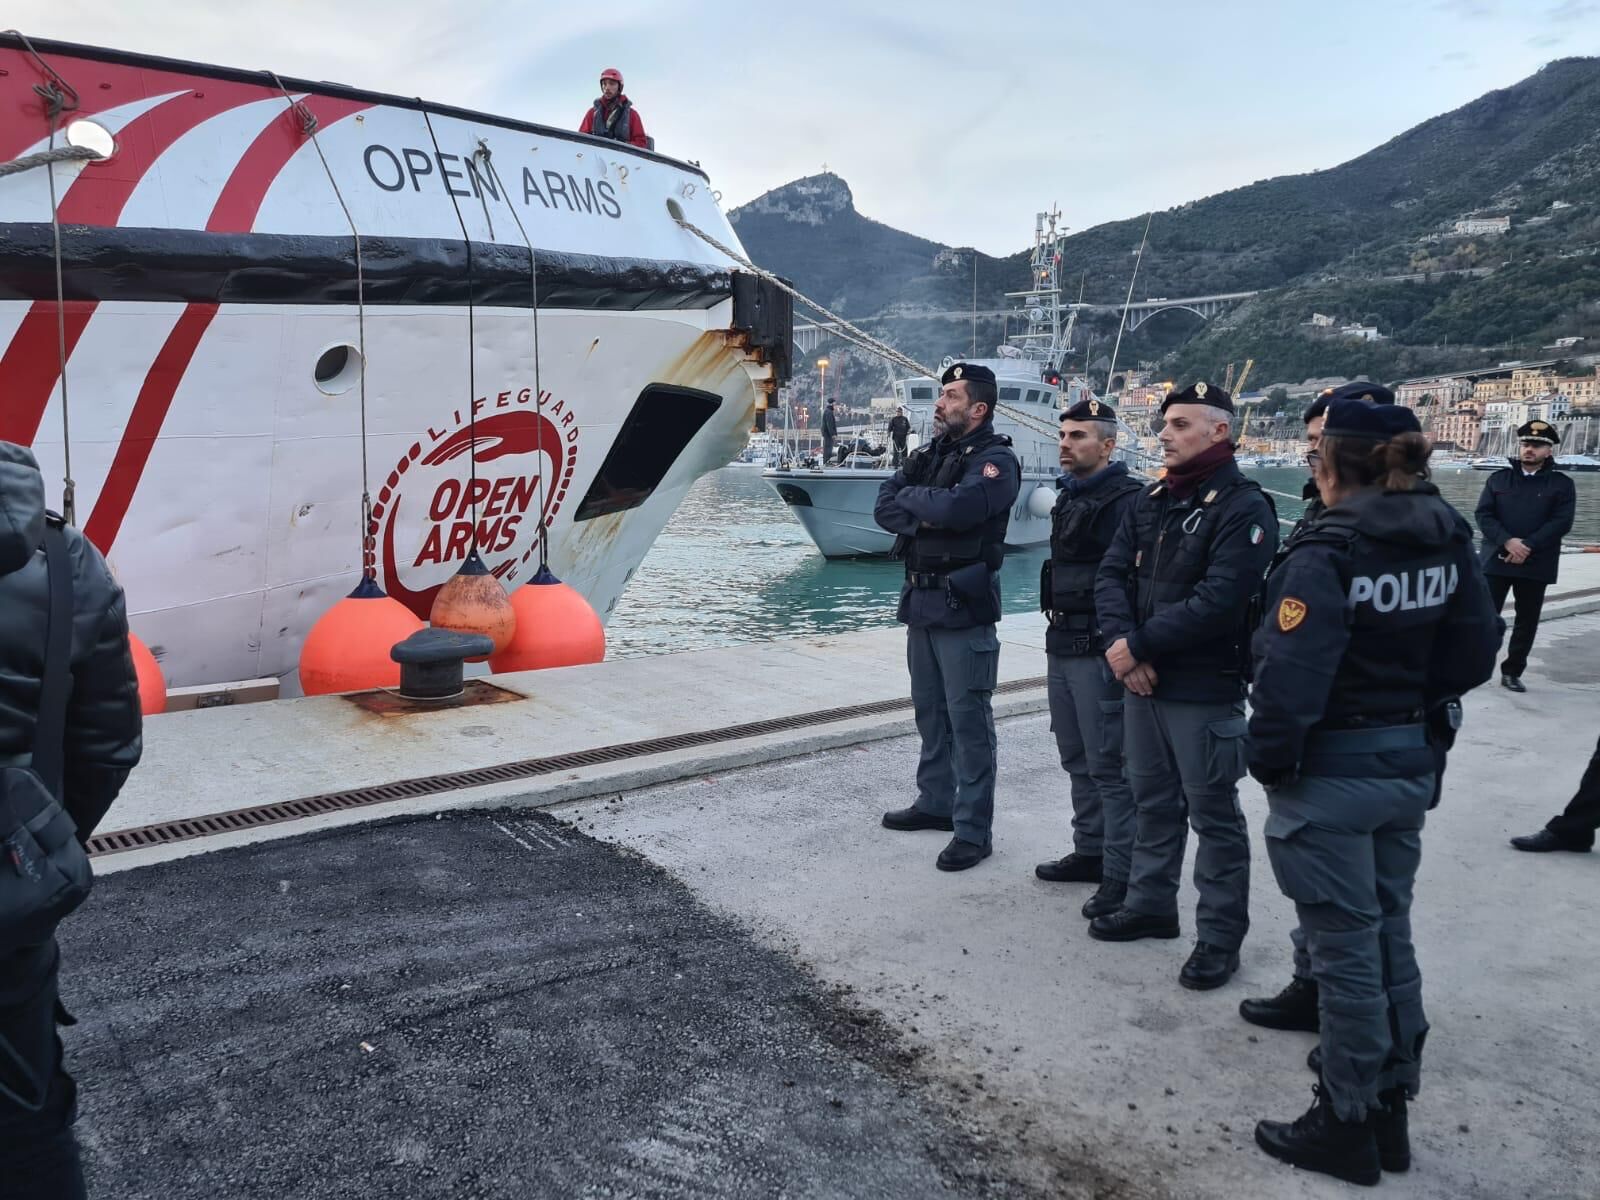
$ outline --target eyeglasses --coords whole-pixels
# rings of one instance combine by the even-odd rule
[[[1314,469],[1319,466],[1322,460],[1322,455],[1320,450],[1311,450],[1305,454],[1304,459],[1308,466]]]

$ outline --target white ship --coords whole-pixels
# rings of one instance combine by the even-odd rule
[[[1064,230],[1058,232],[1059,213],[1038,213],[1031,267],[1034,287],[1007,297],[1018,301],[1027,327],[998,348],[995,357],[971,360],[993,369],[997,380],[996,432],[1009,435],[1022,466],[1022,484],[1011,515],[1005,542],[1013,548],[1048,543],[1059,468],[1059,415],[1062,408],[1089,394],[1086,382],[1065,374],[1076,310],[1062,302],[1060,284]],[[822,464],[791,466],[763,471],[763,477],[784,501],[826,558],[883,557],[891,552],[895,538],[873,521],[878,488],[894,473],[889,453],[870,453],[888,442],[886,433],[867,439],[869,453],[852,453],[842,467]],[[912,424],[911,448],[933,439],[933,408],[940,386],[934,377],[903,378],[894,384],[895,400],[906,407]],[[1119,455],[1132,465],[1138,456],[1138,437],[1119,417]]]
[[[33,447],[58,507],[68,501],[125,586],[133,629],[154,649],[172,685],[291,675],[309,626],[368,571],[421,616],[476,542],[493,574],[512,589],[536,568],[538,529],[547,526],[550,566],[605,616],[693,481],[739,454],[769,395],[787,374],[793,328],[788,297],[735,266],[684,222],[737,250],[740,245],[700,168],[618,142],[348,87],[0,35],[0,171],[0,293],[0,438]],[[23,167],[17,160],[70,145],[102,148],[106,158]]]

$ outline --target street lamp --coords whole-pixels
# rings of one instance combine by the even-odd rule
[[[817,358],[817,366],[819,370],[819,412],[825,412],[826,406],[826,371],[831,362],[827,356]]]

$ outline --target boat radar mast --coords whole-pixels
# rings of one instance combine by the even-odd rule
[[[999,352],[1003,357],[1028,359],[1038,363],[1043,374],[1048,372],[1059,377],[1064,369],[1064,361],[1071,348],[1071,337],[1077,314],[1077,305],[1063,305],[1060,283],[1066,227],[1060,223],[1061,213],[1057,207],[1049,211],[1036,214],[1035,240],[1030,260],[1030,284],[1027,290],[1006,294],[1006,298],[1017,302],[1025,321],[1024,332],[1011,335]]]

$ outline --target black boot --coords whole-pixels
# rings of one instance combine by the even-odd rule
[[[1088,930],[1092,938],[1104,941],[1130,941],[1146,938],[1174,939],[1180,936],[1178,916],[1152,916],[1120,907],[1116,912],[1103,915],[1091,920]]]
[[[1502,687],[1517,693],[1525,693],[1527,690],[1526,686],[1521,682],[1520,677],[1506,674],[1502,674],[1501,683]]]
[[[1091,856],[1073,852],[1060,859],[1037,865],[1034,872],[1039,879],[1049,882],[1099,883],[1102,879],[1102,859],[1098,856]]]
[[[1308,1054],[1306,1062],[1307,1068],[1320,1078],[1322,1066],[1322,1054],[1320,1044],[1313,1047]]]
[[[883,814],[882,823],[885,828],[900,831],[936,830],[948,832],[953,832],[953,819],[949,816],[939,816],[920,809],[913,805],[904,809],[887,811]]]
[[[1241,1001],[1239,1011],[1242,1018],[1255,1025],[1280,1030],[1319,1032],[1318,986],[1313,980],[1296,976],[1280,993],[1270,998],[1252,998]]]
[[[1408,1128],[1407,1098],[1404,1088],[1395,1088],[1378,1093],[1383,1109],[1373,1115],[1372,1120],[1382,1170],[1391,1173],[1403,1173],[1409,1170],[1411,1162]]]
[[[1181,969],[1179,979],[1181,985],[1192,990],[1212,990],[1226,984],[1239,967],[1239,955],[1237,951],[1227,951],[1204,942],[1197,942],[1189,958]]]
[[[1315,1101],[1306,1114],[1291,1123],[1260,1121],[1255,1130],[1256,1141],[1263,1150],[1274,1157],[1300,1168],[1330,1175],[1355,1184],[1374,1187],[1381,1179],[1381,1166],[1372,1122],[1365,1118],[1358,1122],[1341,1122],[1330,1104],[1322,1087],[1314,1086]]]
[[[960,871],[968,869],[976,865],[992,853],[991,845],[979,845],[957,838],[952,838],[936,860],[937,869],[944,871]]]
[[[1082,916],[1089,920],[1118,911],[1126,898],[1128,886],[1126,881],[1107,878],[1102,880],[1098,889],[1082,907]]]

